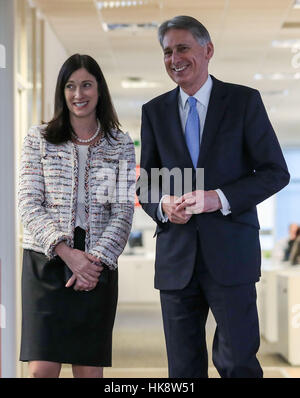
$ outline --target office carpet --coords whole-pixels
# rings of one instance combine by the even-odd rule
[[[135,377],[167,377],[167,361],[160,306],[156,304],[119,304],[117,315],[115,323],[113,342],[113,367],[106,369],[105,374],[108,377],[119,374],[126,375],[135,374]],[[286,373],[286,368],[290,368],[289,364],[279,355],[274,352],[274,345],[268,343],[262,338],[258,358],[263,368],[265,377],[294,377]],[[207,343],[209,355],[209,373],[210,377],[219,377],[212,363],[211,352],[213,337],[215,326],[215,322],[210,312],[208,319],[206,331],[207,333]],[[150,376],[155,374],[161,376]]]
[[[104,377],[121,378],[148,378],[146,377],[156,378],[167,377],[167,360],[160,308],[159,304],[119,304],[115,323],[113,339],[113,367],[104,369]],[[264,371],[264,378],[298,378],[300,375],[300,368],[290,366],[288,362],[276,352],[275,346],[269,343],[262,338],[258,357]],[[209,314],[206,331],[207,331],[207,341],[209,356],[209,377],[214,378],[220,377],[213,365],[211,357],[211,350],[215,324],[213,317]],[[71,367],[64,365],[61,375],[61,377],[72,377]]]

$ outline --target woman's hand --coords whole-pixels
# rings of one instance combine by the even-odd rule
[[[98,279],[96,283],[94,283],[88,282],[88,283],[77,280],[75,275],[73,274],[71,278],[70,278],[65,286],[65,287],[69,287],[73,285],[75,282],[73,289],[77,291],[89,291],[93,290],[96,286],[98,282]],[[100,274],[99,275],[100,277]]]
[[[71,281],[70,285],[66,284],[66,287],[72,286],[75,280],[75,283],[73,287],[74,290],[79,291],[85,291],[87,292],[93,290],[96,286],[98,284],[99,280],[96,281],[98,282],[92,283],[87,283],[76,280],[76,276],[75,278],[74,275],[69,279],[71,280],[74,276],[73,282]],[[99,279],[101,276],[101,272],[99,275]],[[103,270],[103,267],[102,268]]]
[[[71,248],[67,246],[63,241],[56,246],[55,251],[62,259],[71,270],[73,272],[73,276],[69,280],[66,285],[66,287],[72,286],[76,279],[75,290],[90,290],[95,287],[98,282],[100,274],[103,269],[103,267],[99,262],[97,258],[90,254],[80,250]]]

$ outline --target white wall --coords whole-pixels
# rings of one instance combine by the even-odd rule
[[[16,186],[16,154],[15,149],[17,140],[15,136],[15,82],[16,72],[14,56],[14,48],[15,0],[0,0],[0,42],[2,54],[5,49],[5,66],[3,56],[1,57],[0,80],[0,193],[0,259],[1,265],[0,308],[1,312],[0,335],[0,377],[16,377],[16,362],[18,355],[16,348],[16,294]],[[47,21],[45,21],[44,40],[44,72],[45,82],[44,91],[45,121],[51,119],[53,112],[54,95],[57,76],[60,68],[68,56],[67,52],[60,43]]]
[[[54,106],[54,99],[56,83],[58,74],[61,67],[64,62],[69,56],[69,55],[58,39],[55,33],[52,29],[49,23],[45,20],[44,39],[44,57],[45,55],[44,64],[44,111],[45,109],[44,121],[48,121],[52,118],[53,114]]]

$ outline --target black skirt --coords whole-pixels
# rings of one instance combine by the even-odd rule
[[[102,272],[96,287],[90,291],[76,291],[71,287],[65,288],[65,263],[57,256],[50,260],[43,254],[30,250],[24,249],[23,258],[22,283],[22,330],[20,360],[25,361],[39,360],[88,366],[111,366],[112,346],[112,333],[116,310],[118,294],[118,273],[105,268]],[[74,247],[84,251],[85,231],[77,227],[75,231]]]

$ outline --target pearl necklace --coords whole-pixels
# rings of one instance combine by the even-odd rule
[[[73,132],[72,134],[73,136],[78,142],[83,143],[88,143],[94,140],[98,135],[100,131],[100,123],[98,119],[97,121],[97,129],[94,135],[88,139],[82,139],[78,137],[76,133]]]

